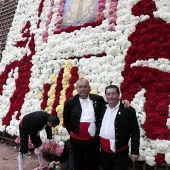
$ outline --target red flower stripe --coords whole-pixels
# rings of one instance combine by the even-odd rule
[[[41,0],[38,11],[38,17],[40,17],[42,12],[44,0]],[[39,19],[37,24],[37,28],[41,27],[40,26],[41,20]]]
[[[91,26],[93,28],[102,24],[102,20],[98,21],[89,23],[86,23],[80,26],[72,26],[72,25],[64,29],[58,29],[54,30],[54,34],[59,34],[63,32],[69,33],[74,31],[75,30],[80,30],[81,28],[85,28],[89,26]]]
[[[55,115],[56,113],[56,108],[59,104],[60,99],[60,95],[63,88],[62,83],[63,76],[64,72],[64,68],[62,68],[59,73],[57,79],[56,85],[57,83],[57,85],[55,89],[55,98],[52,108],[52,113],[50,114]]]
[[[67,58],[70,59],[76,59],[74,58],[78,59],[85,58],[90,58],[92,56],[101,57],[105,57],[106,55],[106,53],[100,53],[102,54],[98,54],[94,55],[96,54],[90,54],[82,56],[84,57],[78,58],[74,56]]]
[[[29,48],[31,52],[31,53],[29,56],[25,55],[23,57],[20,61],[15,61],[8,65],[6,67],[4,71],[0,77],[0,79],[2,79],[1,83],[4,83],[0,85],[1,88],[0,91],[2,95],[2,87],[5,83],[8,77],[8,74],[11,70],[16,68],[17,67],[19,68],[18,73],[19,74],[17,79],[15,81],[16,85],[16,89],[10,99],[11,104],[9,110],[6,115],[2,120],[3,124],[4,125],[8,126],[15,111],[18,111],[18,113],[16,117],[18,119],[21,114],[21,108],[24,102],[24,100],[25,94],[29,92],[30,91],[29,86],[29,81],[31,76],[31,72],[30,70],[32,66],[31,60],[33,55],[35,54],[35,44],[34,37],[33,33],[31,36],[29,29],[31,25],[30,22],[27,22],[25,26],[22,30],[23,35],[21,36],[26,37],[27,41],[20,41],[15,44],[16,47],[25,47],[27,43]],[[28,36],[32,37],[30,41],[28,41]],[[25,33],[23,33],[26,29],[28,31]]]
[[[43,97],[43,101],[41,103],[41,107],[44,111],[47,106],[48,94],[49,89],[50,91],[51,84],[44,84],[44,88]]]
[[[38,11],[38,16],[39,18],[42,12],[44,0],[41,0]]]
[[[74,85],[79,78],[78,71],[78,67],[74,67],[76,66],[72,67],[70,71],[71,77],[69,80],[69,85],[66,90],[66,94],[65,92],[66,96],[66,100],[71,97],[73,96],[74,86]]]

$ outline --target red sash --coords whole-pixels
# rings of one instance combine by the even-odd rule
[[[128,144],[127,144],[121,148],[117,150],[114,152],[110,149],[110,141],[107,139],[100,137],[100,143],[102,148],[105,152],[113,154],[121,152],[126,150],[127,148],[128,150]]]
[[[71,131],[70,132],[70,136],[73,138],[80,140],[92,140],[96,137],[94,136],[95,137],[90,136],[90,133],[89,135],[88,130],[90,123],[82,122],[80,122],[79,127],[79,133],[80,134],[76,135]]]

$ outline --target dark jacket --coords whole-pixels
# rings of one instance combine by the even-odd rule
[[[80,120],[82,112],[81,103],[80,105],[79,96],[78,94],[68,99],[64,107],[64,124],[69,134],[70,133],[70,129],[74,134],[78,135],[79,131],[78,133],[79,128]],[[89,94],[89,97],[91,101],[92,99],[95,115],[97,121],[97,117],[99,114],[99,110],[101,105],[106,103],[104,99],[100,96],[95,94]]]
[[[39,136],[39,132],[42,130],[45,125],[46,125],[45,129],[47,134],[47,139],[52,139],[52,129],[48,126],[47,125],[48,117],[51,115],[46,112],[42,111],[39,111],[35,112],[25,115],[22,120],[22,129],[26,134],[30,135],[31,140],[35,148],[38,147],[40,147],[42,143]]]
[[[131,154],[139,155],[140,134],[140,133],[135,109],[133,107],[125,108],[121,102],[121,104],[115,119],[115,122],[113,122],[113,126],[115,126],[115,130],[116,146],[116,150],[117,150],[128,144],[128,143],[131,137]],[[100,129],[103,117],[105,113],[107,107],[104,104],[101,108],[100,113],[100,117],[98,121],[97,134],[98,137],[99,135]]]

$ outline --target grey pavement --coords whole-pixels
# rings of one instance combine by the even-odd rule
[[[17,158],[18,154],[18,150],[19,146],[14,143],[10,142],[10,143],[6,141],[2,140],[1,139],[0,146],[0,170],[18,170],[18,162]],[[24,170],[33,170],[38,166],[38,162],[37,158],[33,153],[29,152],[30,154],[27,155],[24,164]]]

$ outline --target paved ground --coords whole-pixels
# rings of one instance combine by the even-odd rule
[[[18,154],[18,146],[11,142],[10,143],[3,140],[1,140],[0,147],[0,170],[18,170],[18,162],[17,158]],[[34,154],[30,153],[26,158],[24,164],[24,170],[34,170],[34,168],[36,168],[38,164],[38,162],[37,158]]]

